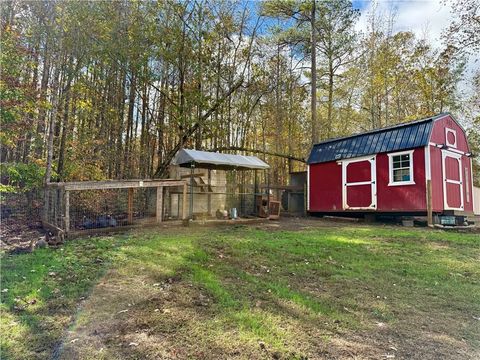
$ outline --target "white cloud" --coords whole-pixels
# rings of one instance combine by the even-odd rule
[[[387,17],[393,14],[395,15],[395,21],[392,28],[393,32],[404,31],[411,31],[419,38],[426,38],[429,42],[435,46],[441,46],[441,33],[449,25],[451,16],[451,6],[442,4],[439,0],[413,0],[409,1],[381,1],[377,2],[369,1],[361,11],[361,16],[357,26],[358,30],[363,31],[367,30],[368,19],[374,8],[376,8],[376,14]]]

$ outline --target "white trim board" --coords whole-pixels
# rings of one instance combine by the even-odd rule
[[[376,155],[372,155],[374,156],[369,156],[354,158],[342,161],[342,206],[344,210],[355,210],[372,209],[376,210],[377,206],[377,196],[376,173]],[[347,201],[347,188],[350,186],[369,185],[367,184],[371,184],[371,198],[372,196],[371,204],[367,207],[352,207],[348,206]],[[366,181],[347,183],[347,166],[351,163],[360,162],[367,161],[370,163],[371,171],[371,177],[370,181]]]
[[[462,157],[460,154],[446,150],[442,150],[442,176],[443,188],[444,210],[455,210],[464,211],[464,190],[462,178],[463,178],[462,169]],[[460,186],[460,202],[461,204],[459,208],[449,207],[447,199],[447,183],[455,184]],[[446,177],[445,160],[448,156],[457,160],[459,173],[459,180],[455,180],[447,179]]]
[[[456,130],[446,127],[445,128],[445,143],[448,147],[457,148],[457,134]],[[451,133],[454,135],[454,142],[452,143],[451,144],[448,140],[448,134]]]

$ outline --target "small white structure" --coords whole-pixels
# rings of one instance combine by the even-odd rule
[[[474,213],[476,215],[480,215],[480,187],[473,186],[473,195]]]

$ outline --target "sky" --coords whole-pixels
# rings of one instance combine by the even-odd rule
[[[361,0],[354,0],[353,7],[360,9],[361,15],[357,27],[358,30],[367,30],[368,15],[375,6],[378,13],[387,15],[393,12],[395,16],[394,32],[401,31],[412,31],[420,38],[426,37],[430,43],[439,46],[441,45],[441,31],[449,26],[451,15],[451,7],[447,4],[443,4],[438,0],[390,0],[377,1]]]
[[[353,0],[353,6],[360,10],[361,16],[355,28],[360,31],[366,31],[369,14],[375,6],[377,13],[388,15],[393,12],[396,14],[393,29],[394,32],[403,31],[410,31],[414,33],[417,38],[423,38],[427,39],[429,43],[436,47],[442,47],[442,41],[441,36],[444,29],[448,28],[452,17],[450,0],[443,1],[439,0],[378,0],[374,1],[366,0]],[[480,62],[478,57],[471,56],[468,60],[464,80],[460,85],[460,90],[469,92],[470,82],[473,76],[474,72],[480,69]]]

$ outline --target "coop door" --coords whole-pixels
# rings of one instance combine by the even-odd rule
[[[442,153],[443,182],[444,202],[444,208],[447,210],[464,210],[463,197],[463,188],[461,159],[461,155],[453,152],[443,150]]]
[[[376,209],[376,181],[375,158],[374,156],[372,157],[349,160],[342,162],[342,171],[343,191],[342,195],[343,199],[343,208],[351,210],[360,209]]]

